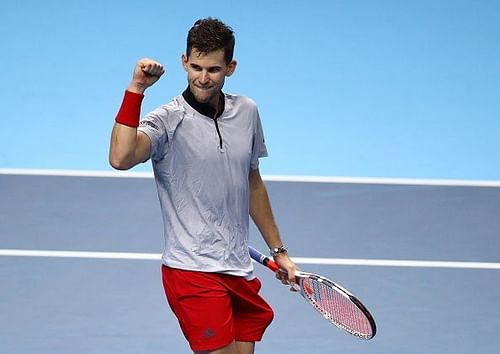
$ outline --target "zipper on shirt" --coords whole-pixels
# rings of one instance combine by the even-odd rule
[[[215,126],[219,139],[219,150],[222,151],[223,151],[223,142],[222,138],[218,124],[218,118],[216,117],[214,118]]]
[[[220,93],[219,100],[217,104],[217,105],[213,119],[215,123],[216,132],[217,132],[219,139],[219,150],[220,152],[224,152],[223,147],[223,141],[221,133],[219,127],[218,123],[219,111],[221,103],[220,104],[221,100],[224,100],[224,97],[222,93]]]
[[[222,114],[225,108],[225,97],[223,92],[219,90],[219,99],[216,107],[215,108],[211,106],[207,103],[202,103],[198,102],[190,90],[188,85],[186,90],[182,94],[183,97],[188,104],[196,111],[200,114],[207,117],[211,117],[214,121],[215,126],[216,130],[219,140],[218,148],[221,153],[224,152],[223,141],[222,137],[218,123],[218,119]]]

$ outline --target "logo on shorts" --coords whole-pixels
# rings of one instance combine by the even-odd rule
[[[216,333],[212,328],[208,328],[203,332],[203,336],[206,340],[207,339],[214,337],[216,334]]]

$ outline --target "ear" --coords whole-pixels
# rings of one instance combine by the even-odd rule
[[[232,75],[236,69],[237,63],[235,60],[232,60],[227,66],[225,76],[228,77]]]
[[[182,65],[185,71],[188,71],[188,59],[186,54],[182,54],[181,59]]]

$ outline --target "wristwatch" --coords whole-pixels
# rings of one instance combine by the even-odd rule
[[[270,255],[274,257],[275,257],[282,253],[286,253],[287,252],[287,248],[284,246],[280,246],[282,247],[270,248]]]

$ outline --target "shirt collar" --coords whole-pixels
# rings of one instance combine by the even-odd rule
[[[225,102],[224,95],[222,91],[220,91],[220,100],[221,108],[216,117],[216,110],[211,106],[207,103],[201,103],[197,101],[193,94],[188,87],[182,94],[183,97],[189,105],[193,108],[199,113],[205,116],[212,118],[219,118],[224,112],[225,106]]]

